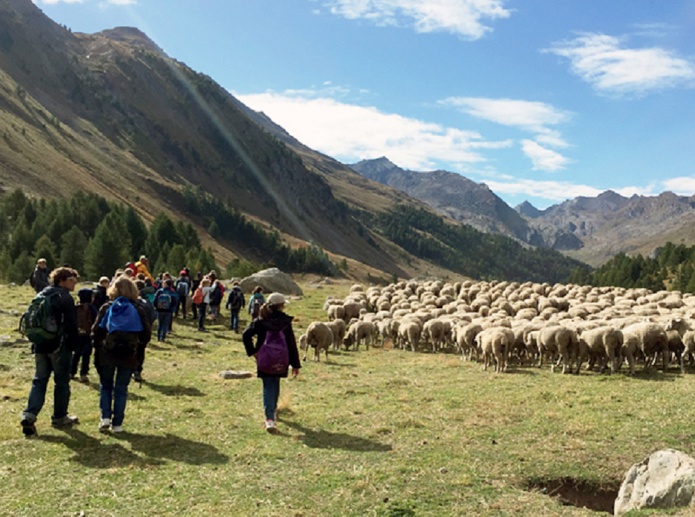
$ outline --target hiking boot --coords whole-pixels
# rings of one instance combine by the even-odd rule
[[[109,431],[111,427],[111,423],[110,419],[106,418],[102,418],[99,425],[98,430],[101,432],[105,432]]]
[[[267,432],[271,433],[275,433],[277,429],[275,421],[271,419],[267,419],[265,423],[265,428]]]
[[[59,419],[52,420],[52,426],[55,428],[61,428],[70,427],[75,424],[79,424],[79,420],[77,416],[67,415]]]
[[[29,420],[25,418],[21,420],[20,424],[22,427],[22,431],[26,438],[30,438],[38,434],[36,429],[35,422]]]
[[[141,373],[136,371],[137,372],[134,372],[132,377],[135,382],[137,382],[142,383],[143,381],[143,377],[142,379]]]
[[[114,425],[111,430],[112,430],[113,433],[121,433],[124,431],[122,425]]]

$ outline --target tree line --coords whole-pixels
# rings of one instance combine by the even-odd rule
[[[426,259],[453,271],[478,279],[491,279],[515,281],[558,282],[567,282],[575,270],[579,273],[591,271],[589,266],[546,248],[528,248],[505,236],[483,233],[467,225],[449,225],[443,218],[422,209],[399,205],[377,216],[376,225],[385,236],[416,256]]]
[[[96,280],[103,275],[109,276],[130,261],[136,261],[141,254],[148,256],[151,272],[168,271],[175,275],[185,264],[193,272],[219,270],[211,249],[203,247],[194,225],[179,220],[174,221],[163,213],[158,214],[148,228],[143,220],[132,206],[111,202],[96,194],[78,192],[68,199],[35,199],[18,189],[0,196],[0,237],[6,244],[0,255],[0,278],[6,282],[23,283],[33,270],[38,258],[45,258],[51,268],[65,263],[78,270],[84,279]],[[264,267],[274,265],[288,272],[313,272],[331,276],[338,271],[321,248],[314,245],[293,249],[281,242],[279,233],[264,230],[241,214],[218,201],[198,194],[187,198],[188,208],[198,215],[205,214],[204,220],[213,237],[244,251],[251,250],[254,257],[266,257],[262,264],[236,258],[225,268],[225,275],[244,276]]]
[[[601,266],[592,271],[576,271],[571,280],[572,282],[600,286],[615,286],[629,288],[647,288],[654,291],[667,289],[695,293],[695,246],[689,246],[668,242],[662,247],[658,249],[650,256],[646,257],[640,254],[629,256],[624,253],[619,253]]]

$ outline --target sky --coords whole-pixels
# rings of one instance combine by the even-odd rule
[[[541,209],[577,196],[595,196],[608,189],[624,195],[655,195],[667,191],[690,197],[695,190],[695,0],[32,0],[48,17],[76,32],[92,33],[118,26],[139,27],[170,56],[207,75],[255,111],[262,111],[304,144],[347,164],[385,156],[401,168],[417,171],[448,170],[487,185],[512,207],[526,200]]]

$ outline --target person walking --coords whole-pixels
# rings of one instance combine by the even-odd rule
[[[34,289],[36,293],[40,292],[44,289],[49,286],[49,271],[47,267],[47,262],[45,258],[39,258],[37,262],[36,266],[29,279],[31,285]]]
[[[265,302],[265,299],[263,295],[263,289],[261,286],[257,286],[253,291],[252,295],[249,301],[248,307],[248,311],[252,319],[253,320],[258,318],[260,309]]]
[[[292,325],[293,318],[284,312],[286,301],[285,297],[279,293],[272,293],[260,310],[259,317],[252,322],[243,333],[242,338],[247,355],[256,359],[258,377],[263,381],[263,402],[265,418],[265,430],[271,433],[276,432],[277,407],[280,391],[280,380],[288,376],[289,366],[292,366],[292,376],[297,378],[301,365]]]
[[[147,345],[151,338],[151,323],[143,307],[137,302],[139,295],[136,285],[125,275],[118,278],[108,290],[110,300],[100,309],[92,329],[92,334],[95,346],[95,362],[100,379],[100,398],[99,402],[101,417],[98,429],[102,432],[110,430],[115,433],[122,432],[130,380],[138,366],[138,349]]]
[[[186,320],[188,300],[191,292],[191,281],[186,270],[182,269],[180,272],[179,276],[175,283],[175,288],[179,298],[179,302],[177,305],[174,316],[178,317],[179,309],[182,309],[182,318]]]
[[[230,312],[230,329],[237,333],[239,332],[238,328],[239,322],[239,314],[241,309],[245,304],[245,300],[243,292],[238,281],[233,281],[225,306]]]
[[[173,281],[170,277],[163,280],[163,286],[156,292],[153,303],[158,315],[158,321],[157,338],[159,342],[163,342],[171,329],[171,322],[174,310],[178,302],[178,296],[173,287]]]
[[[92,352],[92,348],[91,329],[98,313],[97,309],[92,303],[94,291],[89,288],[83,288],[78,291],[79,302],[76,306],[76,317],[78,329],[78,344],[73,358],[71,370],[71,378],[76,379],[79,366],[79,381],[83,383],[89,383],[88,373],[89,371],[89,364]]]
[[[79,422],[78,417],[67,414],[70,400],[70,374],[73,351],[77,348],[77,339],[78,333],[75,304],[70,292],[74,291],[79,272],[69,267],[60,267],[52,271],[49,277],[49,286],[36,295],[50,297],[51,314],[58,325],[59,332],[55,338],[32,346],[35,362],[35,371],[26,407],[22,414],[21,425],[23,434],[28,438],[37,435],[36,422],[44,403],[49,379],[53,372],[54,378],[54,407],[51,419],[53,427],[59,428],[68,427]]]

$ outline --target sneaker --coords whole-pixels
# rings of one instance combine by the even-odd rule
[[[79,379],[79,382],[87,384],[89,383],[89,379],[87,375],[81,375]]]
[[[35,422],[29,420],[25,418],[26,419],[22,419],[20,423],[22,427],[22,431],[26,438],[29,438],[36,435],[37,433],[36,429]]]
[[[111,430],[112,430],[113,433],[122,433],[123,431],[123,426],[121,425],[114,425]]]
[[[77,416],[68,415],[56,420],[52,420],[52,427],[59,428],[70,427],[74,424],[79,424],[79,420]]]
[[[111,423],[110,419],[106,418],[102,418],[99,425],[98,430],[101,432],[105,432],[109,431],[111,427]]]
[[[275,421],[271,419],[267,419],[265,423],[265,428],[267,432],[272,433],[276,432],[277,427]]]

